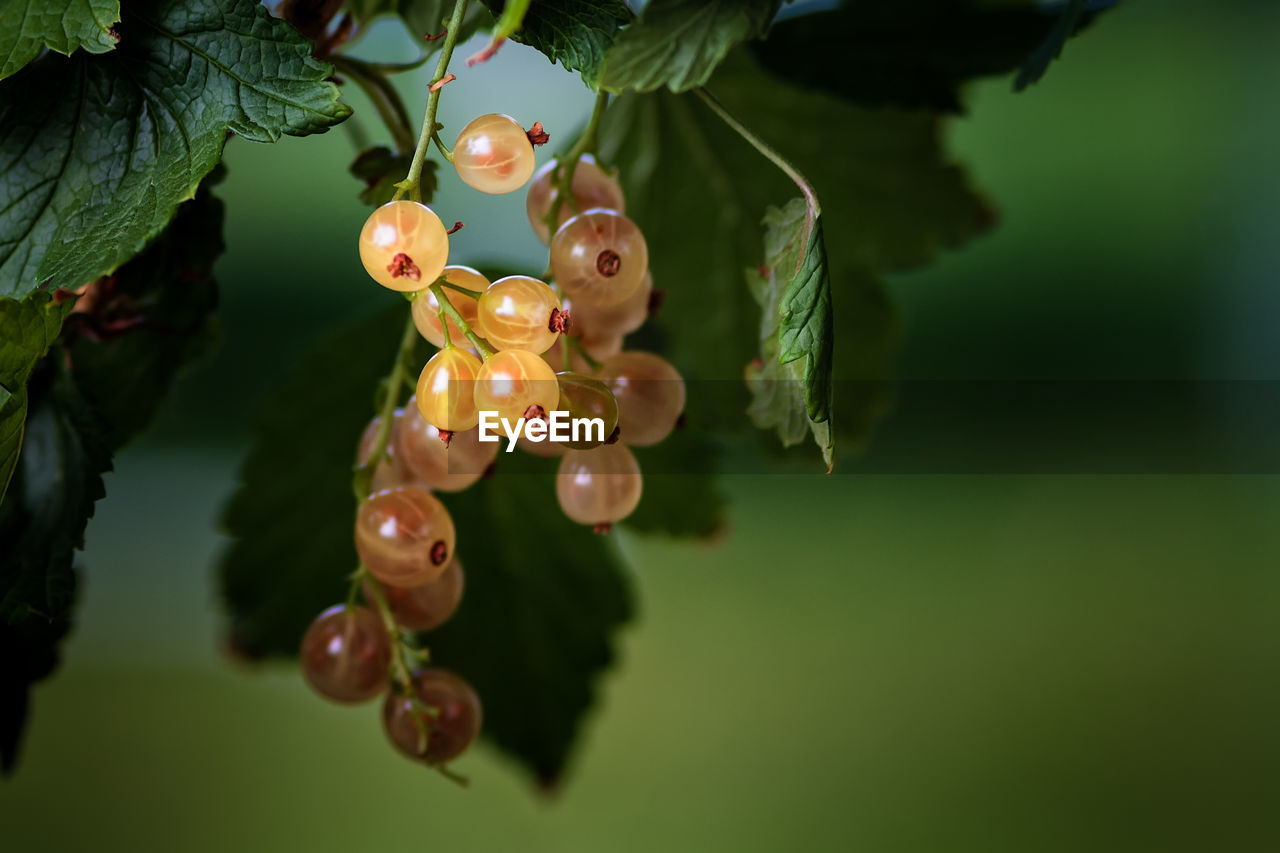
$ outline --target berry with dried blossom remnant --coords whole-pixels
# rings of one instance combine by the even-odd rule
[[[569,318],[561,309],[561,301],[552,288],[540,280],[528,276],[514,275],[498,279],[486,289],[478,301],[476,315],[481,335],[498,350],[519,349],[539,353],[544,352],[554,344],[559,334],[568,324]]]
[[[456,534],[453,521],[448,511],[438,499],[422,488],[406,486],[380,492],[363,501],[357,512],[355,526],[355,546],[362,564],[380,581],[394,586],[412,587],[433,581],[444,571],[454,552]]]
[[[479,698],[469,683],[450,671],[435,666],[414,674],[411,688],[413,698],[390,692],[384,701],[383,714],[384,731],[396,749],[410,758],[434,766],[453,760],[466,751],[481,731],[482,723],[482,710]],[[421,708],[430,709],[426,714]]]
[[[535,156],[532,143],[524,128],[511,117],[499,114],[488,114],[476,118],[463,128],[457,139],[453,152],[453,163],[460,178],[470,186],[485,193],[498,194],[511,192],[523,186],[532,175],[535,167]]]
[[[392,290],[404,292],[420,290],[438,278],[448,259],[449,240],[443,224],[435,213],[425,205],[412,201],[401,200],[390,202],[376,209],[366,220],[359,237],[359,250],[362,263],[370,276],[379,284]]]
[[[391,649],[385,628],[376,614],[364,607],[335,606],[321,613],[308,628],[301,641],[299,656],[302,671],[309,685],[319,694],[336,702],[353,703],[368,701],[382,694],[387,688]]]
[[[625,216],[609,210],[593,210],[571,218],[557,231],[551,242],[550,260],[554,278],[564,294],[576,304],[587,306],[605,306],[624,301],[641,287],[648,268],[648,254],[646,242],[638,226]]]
[[[481,478],[486,470],[494,461],[499,451],[498,442],[479,442],[478,428],[452,433],[447,443],[442,440],[441,431],[422,417],[415,400],[411,398],[395,433],[395,458],[404,468],[407,474],[430,489],[447,492],[456,492],[468,488]]]
[[[475,404],[478,411],[496,412],[498,418],[506,418],[513,424],[520,418],[535,419],[554,409],[559,401],[559,389],[554,370],[537,354],[524,350],[503,350],[484,362],[477,376],[475,384]]]

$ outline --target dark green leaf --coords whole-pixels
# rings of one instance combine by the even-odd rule
[[[785,446],[797,443],[806,428],[811,431],[830,470],[835,441],[830,426],[832,387],[832,315],[830,286],[820,216],[802,199],[794,199],[782,209],[770,208],[765,217],[765,272],[749,272],[753,291],[762,309],[760,366],[748,377],[754,400],[749,411],[756,426],[776,428]]]
[[[126,6],[120,48],[102,56],[47,57],[0,84],[0,294],[24,295],[43,283],[74,288],[113,271],[162,229],[180,201],[192,197],[200,180],[218,162],[228,130],[255,141],[275,141],[283,134],[299,135],[321,131],[346,117],[350,110],[337,100],[337,88],[325,80],[331,68],[310,58],[311,45],[253,0],[152,0]]]
[[[112,27],[120,21],[120,0],[6,0],[0,7],[0,79],[10,76],[36,57],[41,49],[46,47],[66,56],[81,48],[91,53],[104,53],[115,48],[117,40]]]
[[[68,608],[74,586],[71,552],[82,544],[83,532],[96,500],[104,494],[101,474],[110,469],[110,457],[95,417],[62,365],[49,362],[31,388],[31,403],[23,449],[8,493],[0,507],[0,602],[0,619],[13,624],[33,613],[48,619],[60,618]]]
[[[0,296],[0,502],[4,498],[17,461],[22,442],[23,428],[27,413],[26,383],[34,368],[55,340],[63,321],[74,305],[74,299],[53,300],[47,293],[38,290],[20,301]]]
[[[456,523],[459,553],[467,571],[467,597],[453,622],[428,638],[434,661],[457,671],[476,686],[485,704],[485,735],[549,783],[560,773],[600,674],[611,663],[613,636],[630,614],[630,596],[610,541],[566,520],[556,505],[552,461],[503,453],[494,476],[461,493],[441,495]],[[371,411],[361,405],[386,371],[407,312],[402,304],[331,339],[298,364],[291,378],[273,395],[259,422],[258,438],[241,471],[240,484],[223,517],[233,542],[221,561],[219,576],[230,617],[232,646],[250,657],[295,655],[302,632],[318,612],[343,598],[356,560],[352,540],[351,468],[355,445]]]
[[[405,178],[410,164],[411,156],[396,153],[383,145],[362,151],[349,167],[351,174],[365,182],[365,188],[358,194],[362,202],[374,206],[379,206],[391,201],[397,189],[396,184]],[[426,160],[422,171],[420,188],[423,202],[429,203],[438,186],[437,163],[432,160]]]
[[[780,0],[650,0],[640,17],[620,34],[607,55],[600,86],[612,92],[631,90],[647,92],[664,86],[674,92],[681,92],[706,83],[718,65],[736,44],[764,35],[780,4]]]
[[[561,774],[594,696],[597,679],[613,663],[615,634],[632,616],[631,594],[612,541],[566,519],[556,502],[553,461],[503,453],[495,475],[463,493],[443,496],[458,526],[458,549],[468,580],[464,602],[453,620],[427,637],[434,661],[460,673],[475,685],[484,703],[485,736],[529,768],[543,785],[552,785]]]
[[[732,113],[798,167],[822,197],[836,340],[832,370],[836,382],[884,379],[893,333],[893,315],[874,272],[926,265],[945,247],[960,246],[989,226],[994,217],[982,198],[971,190],[963,172],[946,160],[936,119],[928,114],[862,108],[826,94],[799,90],[756,68],[741,54],[728,59],[709,86]],[[675,366],[692,379],[738,379],[759,350],[760,310],[744,289],[741,270],[760,264],[762,232],[758,223],[765,209],[795,196],[795,186],[695,98],[660,92],[619,97],[604,119],[601,141],[603,159],[621,168],[629,216],[638,222],[654,250],[649,259],[656,287],[667,290],[662,310],[655,322]],[[849,411],[838,397],[833,405],[840,430],[870,422],[860,407]],[[746,391],[739,407],[719,406],[726,426],[740,422]]]
[[[209,190],[220,177],[220,167],[203,182],[194,199],[182,204],[163,234],[111,276],[92,283],[78,302],[80,309],[64,328],[64,341],[78,386],[103,423],[107,444],[116,450],[151,421],[179,369],[207,351],[213,336],[210,319],[217,302],[217,289],[211,277],[214,262],[223,251],[222,232],[224,206]]]
[[[0,506],[0,671],[0,762],[7,771],[14,763],[27,707],[27,686],[49,674],[56,663],[57,645],[68,629],[76,581],[73,565],[74,551],[82,546],[83,534],[95,501],[104,495],[102,474],[110,469],[110,453],[100,437],[100,426],[61,361],[47,358],[30,380],[31,403],[25,442],[10,489]]]
[[[1063,7],[1052,29],[1027,57],[1014,82],[1014,90],[1020,91],[1041,79],[1051,62],[1061,54],[1066,42],[1076,31],[1080,24],[1084,4],[1083,0],[1065,0]]]
[[[233,540],[220,562],[219,577],[229,614],[232,646],[252,657],[294,655],[304,629],[319,611],[345,596],[345,579],[355,567],[351,481],[356,443],[371,414],[366,402],[389,365],[405,316],[402,302],[395,308],[353,325],[297,361],[288,378],[273,391],[256,424],[256,440],[239,473],[239,487],[223,511],[223,523]]]
[[[52,673],[58,662],[60,644],[71,628],[69,612],[51,620],[42,615],[30,613],[15,622],[0,621],[0,773],[9,774],[15,769],[29,707],[29,687]]]
[[[838,9],[790,18],[773,26],[766,41],[753,43],[752,49],[767,68],[793,82],[869,104],[891,104],[960,112],[959,86],[976,77],[1006,73],[1020,66],[1036,45],[1046,38],[1058,17],[1037,7],[996,7],[974,0],[897,0],[891,3],[847,2]]]
[[[512,38],[543,52],[553,64],[558,61],[571,71],[580,71],[585,82],[592,87],[596,85],[605,56],[621,27],[631,20],[631,14],[623,0],[533,0],[524,17],[522,25]],[[487,0],[487,5],[497,14],[507,6],[505,0]]]
[[[641,533],[707,537],[723,529],[726,501],[718,482],[720,452],[709,428],[697,422],[697,414],[685,418],[691,420],[657,445],[632,448],[643,473],[643,495],[639,507],[621,525]]]

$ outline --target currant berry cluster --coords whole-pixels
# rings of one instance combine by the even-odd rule
[[[413,319],[422,337],[439,348],[420,373],[410,415],[401,415],[391,429],[394,454],[381,461],[374,485],[387,487],[396,482],[396,459],[413,486],[440,489],[445,475],[454,490],[473,483],[496,458],[497,443],[480,441],[478,426],[483,411],[512,422],[544,420],[554,410],[576,418],[598,418],[606,427],[602,435],[556,442],[519,439],[516,445],[536,455],[561,456],[556,496],[568,518],[603,531],[632,512],[641,498],[642,477],[630,447],[656,444],[672,432],[685,406],[685,387],[679,372],[660,356],[640,351],[623,351],[623,338],[640,327],[655,303],[646,242],[638,226],[624,215],[625,201],[617,178],[605,172],[588,152],[568,162],[551,161],[534,174],[534,140],[513,118],[487,114],[472,121],[460,134],[452,155],[458,175],[468,184],[487,193],[512,192],[531,180],[525,208],[534,233],[550,247],[550,265],[542,279],[516,274],[491,281],[470,266],[448,265],[448,235],[439,217],[417,201],[393,201],[373,213],[361,233],[361,256],[370,275],[381,284],[411,294]],[[438,454],[423,450],[440,438]]]
[[[529,132],[508,116],[481,115],[462,130],[451,156],[461,180],[485,193],[509,193],[530,183],[525,206],[534,232],[550,249],[549,269],[539,278],[515,274],[492,281],[473,268],[449,263],[449,232],[429,206],[398,198],[373,211],[360,232],[359,249],[363,266],[377,283],[407,295],[416,332],[438,349],[419,373],[414,396],[400,409],[387,408],[390,424],[377,417],[368,425],[357,446],[357,469],[371,473],[361,484],[354,536],[361,565],[349,602],[320,614],[302,641],[302,666],[308,680],[320,694],[339,702],[365,702],[385,693],[383,720],[388,739],[407,756],[437,767],[463,752],[479,732],[482,708],[474,690],[461,677],[440,668],[415,668],[426,656],[410,642],[412,632],[430,631],[447,621],[460,604],[464,582],[452,518],[437,494],[464,490],[493,470],[501,444],[481,435],[482,413],[524,426],[514,444],[539,456],[560,456],[556,487],[559,504],[569,518],[603,533],[635,510],[642,495],[642,477],[631,447],[656,444],[675,428],[685,405],[685,385],[675,367],[652,353],[623,350],[623,338],[640,327],[656,304],[644,235],[624,214],[625,202],[618,180],[600,167],[590,153],[577,150],[535,172],[534,146],[548,139],[539,123]],[[556,441],[537,441],[557,414],[597,421],[604,428]],[[387,389],[393,395],[401,384],[398,377]],[[356,603],[357,588],[370,609]]]

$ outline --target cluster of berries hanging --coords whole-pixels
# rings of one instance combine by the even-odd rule
[[[471,267],[449,264],[449,232],[432,209],[416,201],[394,200],[373,211],[359,235],[361,263],[375,281],[410,298],[414,326],[437,350],[419,374],[414,397],[385,424],[375,417],[357,447],[357,466],[374,466],[354,522],[360,594],[377,612],[352,600],[319,615],[302,640],[301,661],[307,680],[322,695],[339,702],[365,702],[386,693],[383,711],[385,731],[397,750],[436,767],[463,752],[480,731],[481,707],[475,692],[461,677],[438,667],[416,669],[411,663],[426,656],[408,642],[410,632],[428,631],[446,622],[462,601],[463,581],[452,518],[436,494],[463,491],[491,471],[501,448],[500,434],[483,429],[499,421],[516,448],[541,456],[560,456],[555,496],[567,517],[603,533],[637,508],[643,490],[640,469],[629,447],[657,444],[675,428],[685,405],[685,384],[675,368],[656,354],[624,350],[623,337],[639,328],[659,302],[648,269],[648,250],[642,231],[627,217],[620,184],[587,153],[547,164],[535,174],[534,146],[548,139],[539,123],[529,132],[512,118],[492,113],[473,120],[460,134],[451,157],[460,179],[482,193],[510,193],[530,183],[525,206],[533,231],[550,249],[549,268],[540,279],[516,274],[491,281]],[[559,436],[553,426],[561,416],[575,426]]]

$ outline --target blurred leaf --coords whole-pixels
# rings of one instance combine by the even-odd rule
[[[353,176],[364,181],[366,186],[359,194],[360,201],[373,206],[380,206],[392,200],[397,189],[396,184],[404,178],[408,171],[412,156],[398,154],[383,145],[361,151],[348,169]],[[422,171],[420,188],[423,203],[429,203],[438,186],[437,163],[433,160],[426,160]]]
[[[295,362],[292,372],[272,394],[257,419],[255,442],[239,473],[239,486],[223,511],[222,521],[233,541],[220,560],[219,579],[229,615],[232,646],[250,657],[296,654],[301,635],[316,614],[345,596],[347,577],[355,567],[351,481],[356,442],[372,414],[366,402],[386,371],[404,320],[404,304],[398,299],[395,307],[346,328]]]
[[[429,637],[433,660],[473,682],[485,703],[485,735],[549,784],[559,775],[593,695],[595,681],[612,660],[613,633],[631,616],[630,595],[610,541],[566,520],[556,504],[552,461],[502,454],[496,475],[461,493],[441,495],[455,521],[459,553],[467,571],[466,601],[452,623]],[[362,404],[384,374],[408,312],[399,300],[394,310],[381,313],[331,338],[299,363],[260,416],[257,442],[240,471],[240,485],[224,511],[224,522],[233,540],[220,562],[219,577],[231,620],[231,647],[250,657],[295,656],[302,633],[317,613],[346,596],[348,575],[355,567],[351,482],[354,447],[372,411]]]
[[[19,70],[37,56],[41,49],[46,47],[66,56],[81,48],[91,53],[102,53],[115,49],[118,38],[113,32],[113,26],[120,21],[120,0],[7,0],[0,8],[0,80]]]
[[[15,769],[29,708],[29,687],[50,675],[57,666],[60,644],[70,630],[69,610],[52,620],[44,616],[31,613],[13,622],[0,621],[0,773],[9,774]]]
[[[752,43],[753,52],[769,70],[799,85],[822,90],[867,104],[892,104],[960,112],[959,86],[976,77],[1006,73],[1019,67],[1062,18],[1037,7],[995,7],[977,0],[898,0],[892,3],[847,2],[837,9],[794,17],[773,25],[767,40]]]
[[[210,319],[217,302],[217,293],[211,267],[224,249],[222,237],[224,206],[209,189],[221,179],[221,166],[205,179],[193,200],[180,204],[174,217],[161,236],[112,275],[89,285],[64,329],[64,340],[77,384],[103,424],[105,441],[115,450],[151,422],[180,368],[207,352],[213,336]]]
[[[458,551],[465,566],[467,587],[463,603],[453,620],[426,638],[434,660],[471,680],[484,702],[485,736],[532,771],[542,785],[551,786],[561,776],[593,698],[598,677],[614,662],[614,637],[632,615],[631,592],[612,541],[568,520],[556,504],[553,461],[504,452],[494,475],[462,493],[443,496],[458,527]]]
[[[735,116],[791,161],[810,181],[823,201],[835,336],[832,370],[836,381],[885,379],[894,333],[893,313],[875,276],[878,271],[914,268],[931,262],[944,247],[960,246],[991,225],[994,215],[959,168],[949,163],[942,149],[939,122],[929,114],[860,107],[829,95],[797,89],[762,71],[739,51],[726,60],[709,87]],[[693,379],[741,379],[745,367],[759,353],[760,309],[743,287],[742,270],[759,265],[763,232],[758,224],[765,209],[795,196],[795,186],[696,99],[659,92],[619,97],[606,116],[601,130],[601,157],[620,168],[629,214],[641,227],[654,248],[649,261],[656,285],[667,291],[661,314],[652,322],[677,368]],[[881,394],[859,395],[855,411],[837,397],[834,404],[839,431],[874,421],[867,406]],[[722,428],[737,425],[748,402],[744,390],[740,406],[718,406]]]
[[[120,48],[102,56],[47,57],[0,84],[0,295],[25,295],[44,283],[73,289],[109,273],[138,251],[169,221],[178,203],[193,196],[199,181],[219,161],[228,130],[255,141],[276,141],[282,134],[301,135],[322,131],[350,114],[328,77],[332,69],[310,57],[311,44],[253,0],[150,0],[125,6]]]
[[[27,413],[27,381],[36,365],[54,342],[64,319],[74,306],[74,299],[54,301],[46,292],[36,291],[20,301],[0,296],[0,502],[4,498],[16,465],[23,439],[23,429]]]
[[[0,620],[15,624],[30,613],[49,619],[61,618],[68,609],[73,591],[72,552],[81,546],[85,526],[93,511],[93,503],[105,493],[100,475],[111,468],[110,450],[103,440],[99,422],[63,365],[49,359],[32,383],[24,443],[8,493],[0,507]]]
[[[540,50],[553,63],[560,61],[567,70],[581,72],[584,81],[594,88],[598,80],[605,54],[612,45],[620,28],[631,20],[631,14],[623,0],[533,0],[525,14],[522,25],[513,36],[514,40]],[[495,14],[500,14],[507,5],[506,0],[485,0]]]
[[[718,65],[736,44],[764,35],[780,4],[780,0],[651,0],[637,19],[621,33],[608,53],[600,87],[613,92],[632,90],[647,92],[665,86],[673,92],[682,92],[706,83]]]
[[[726,499],[720,487],[718,465],[720,450],[708,428],[698,422],[685,423],[657,446],[631,448],[639,463],[643,476],[643,495],[638,508],[620,524],[639,533],[705,537],[719,532],[725,523]]]
[[[810,431],[830,471],[833,463],[834,439],[830,423],[832,387],[832,316],[829,278],[822,240],[821,217],[800,197],[780,209],[770,207],[765,216],[765,273],[748,271],[749,283],[762,309],[760,366],[748,372],[748,383],[754,398],[748,413],[759,428],[776,428],[784,446],[795,445]]]
[[[82,547],[84,530],[96,500],[105,494],[101,475],[111,468],[110,452],[100,436],[100,426],[62,363],[49,359],[32,379],[30,412],[25,442],[8,495],[0,505],[0,662],[5,675],[0,685],[0,762],[7,771],[14,764],[27,708],[27,686],[47,676],[56,664],[56,646],[68,629],[76,581],[73,566],[74,551]]]
[[[1014,90],[1020,91],[1041,79],[1052,61],[1060,56],[1066,42],[1076,31],[1081,22],[1084,0],[1064,0],[1062,9],[1052,29],[1027,57],[1014,83]]]

